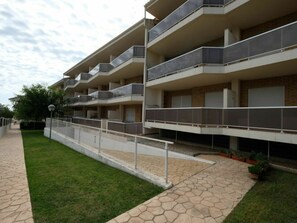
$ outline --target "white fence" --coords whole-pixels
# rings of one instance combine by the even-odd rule
[[[10,127],[11,123],[11,119],[0,117],[0,138],[4,136],[7,132]]]
[[[103,161],[101,159],[110,160],[104,163],[110,164],[110,161],[120,164],[124,171],[129,172],[124,168],[132,169],[137,176],[144,174],[144,179],[150,178],[152,183],[156,183],[155,180],[159,181],[158,184],[164,187],[170,186],[171,184],[168,180],[168,158],[189,159],[188,156],[168,151],[168,145],[173,143],[173,142],[161,140],[135,135],[128,134],[114,131],[86,126],[55,119],[52,120],[52,131],[50,135],[50,119],[46,119],[46,124],[45,135],[50,136],[54,139],[72,148],[87,155],[91,153],[90,157],[94,158],[94,155],[102,157],[97,160]],[[74,147],[81,148],[79,149],[75,149]],[[71,146],[69,143],[71,140]]]

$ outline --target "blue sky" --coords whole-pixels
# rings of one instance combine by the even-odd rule
[[[20,92],[23,85],[30,86],[37,83],[50,85],[57,81],[63,77],[63,73],[85,57],[138,21],[144,17],[144,4],[149,0],[0,0],[0,7],[0,104],[10,105],[8,98],[13,97]]]

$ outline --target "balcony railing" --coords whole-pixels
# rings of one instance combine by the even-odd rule
[[[143,95],[143,84],[133,83],[131,84],[119,87],[109,91],[96,91],[88,95],[90,96],[94,99],[92,100],[96,99],[105,100],[113,98],[122,97],[132,95]]]
[[[178,23],[192,14],[196,11],[203,7],[222,7],[226,4],[235,0],[188,0],[178,8],[161,21],[149,31],[149,42],[153,40],[174,26]]]
[[[109,63],[100,63],[94,67],[89,73],[89,74],[94,75],[95,75],[100,72],[108,72],[113,69],[113,66]]]
[[[135,57],[136,58],[144,58],[145,53],[145,49],[144,46],[133,46],[124,52],[119,56],[112,60],[110,64],[115,68],[119,66],[130,59]]]
[[[248,129],[261,129],[279,131],[281,132],[286,131],[297,131],[297,107],[256,107],[258,108],[250,107],[226,108],[204,108],[172,108],[150,109],[146,109],[146,121],[151,122],[158,122],[163,123],[184,125],[199,126],[234,127]]]
[[[204,47],[197,49],[185,54],[148,69],[147,80],[149,81],[173,74],[188,69],[206,64],[217,64],[226,65],[261,56],[272,53],[279,52],[288,48],[297,46],[297,21],[284,26],[250,38],[225,47]]]
[[[148,76],[147,81],[149,81],[170,75],[192,67],[200,66],[204,64],[222,64],[223,62],[223,52],[224,54],[223,48],[203,47],[202,47],[170,60],[149,69],[148,70]]]
[[[109,91],[112,92],[114,98],[115,97],[119,97],[133,95],[143,95],[143,88],[144,88],[143,84],[137,83],[134,83],[127,85],[117,88]]]
[[[131,134],[142,134],[142,128],[143,126],[141,122],[130,123],[120,122],[112,121],[108,121],[108,130],[110,130],[120,132]]]
[[[100,128],[101,128],[101,120],[96,119],[92,119],[77,117],[73,117],[72,120],[73,123],[84,125]]]
[[[75,79],[76,81],[87,80],[91,78],[93,76],[91,74],[87,73],[80,73]]]
[[[77,80],[73,79],[70,79],[66,80],[64,84],[64,88],[66,88],[68,86],[74,86],[77,82]]]
[[[80,95],[75,97],[69,98],[65,101],[67,102],[65,103],[72,104],[80,102],[87,102],[93,99],[92,98],[92,97],[88,95]]]

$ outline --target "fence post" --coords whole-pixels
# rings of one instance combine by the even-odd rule
[[[80,137],[81,131],[81,127],[79,126],[78,138],[78,142],[80,145],[80,139],[81,135]]]
[[[169,143],[165,142],[165,179],[166,185],[168,182],[168,144]]]
[[[283,108],[281,108],[281,133],[283,133],[283,121],[284,117],[283,112]]]
[[[135,141],[134,139],[135,143],[135,147],[134,158],[134,165],[135,171],[137,168],[137,160],[138,162],[137,157],[137,153],[138,147],[137,140],[137,136],[135,136]]]
[[[99,128],[99,132],[98,141],[98,154],[102,153],[101,152],[101,140],[102,130],[103,129]]]

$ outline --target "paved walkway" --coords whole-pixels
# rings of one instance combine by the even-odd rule
[[[3,223],[17,222],[20,223],[29,223],[33,221],[30,198],[27,179],[26,170],[24,159],[23,143],[20,131],[18,125],[13,125],[11,130],[9,130],[7,134],[0,139],[0,222]]]
[[[110,221],[108,223],[116,223],[129,222],[134,223],[149,222],[164,223],[168,222],[185,223],[215,223],[222,222],[225,218],[239,202],[250,188],[256,183],[249,178],[247,169],[248,164],[230,159],[225,158],[218,156],[202,155],[201,158],[212,160],[218,162],[211,166],[192,176],[170,189],[134,208]]]

